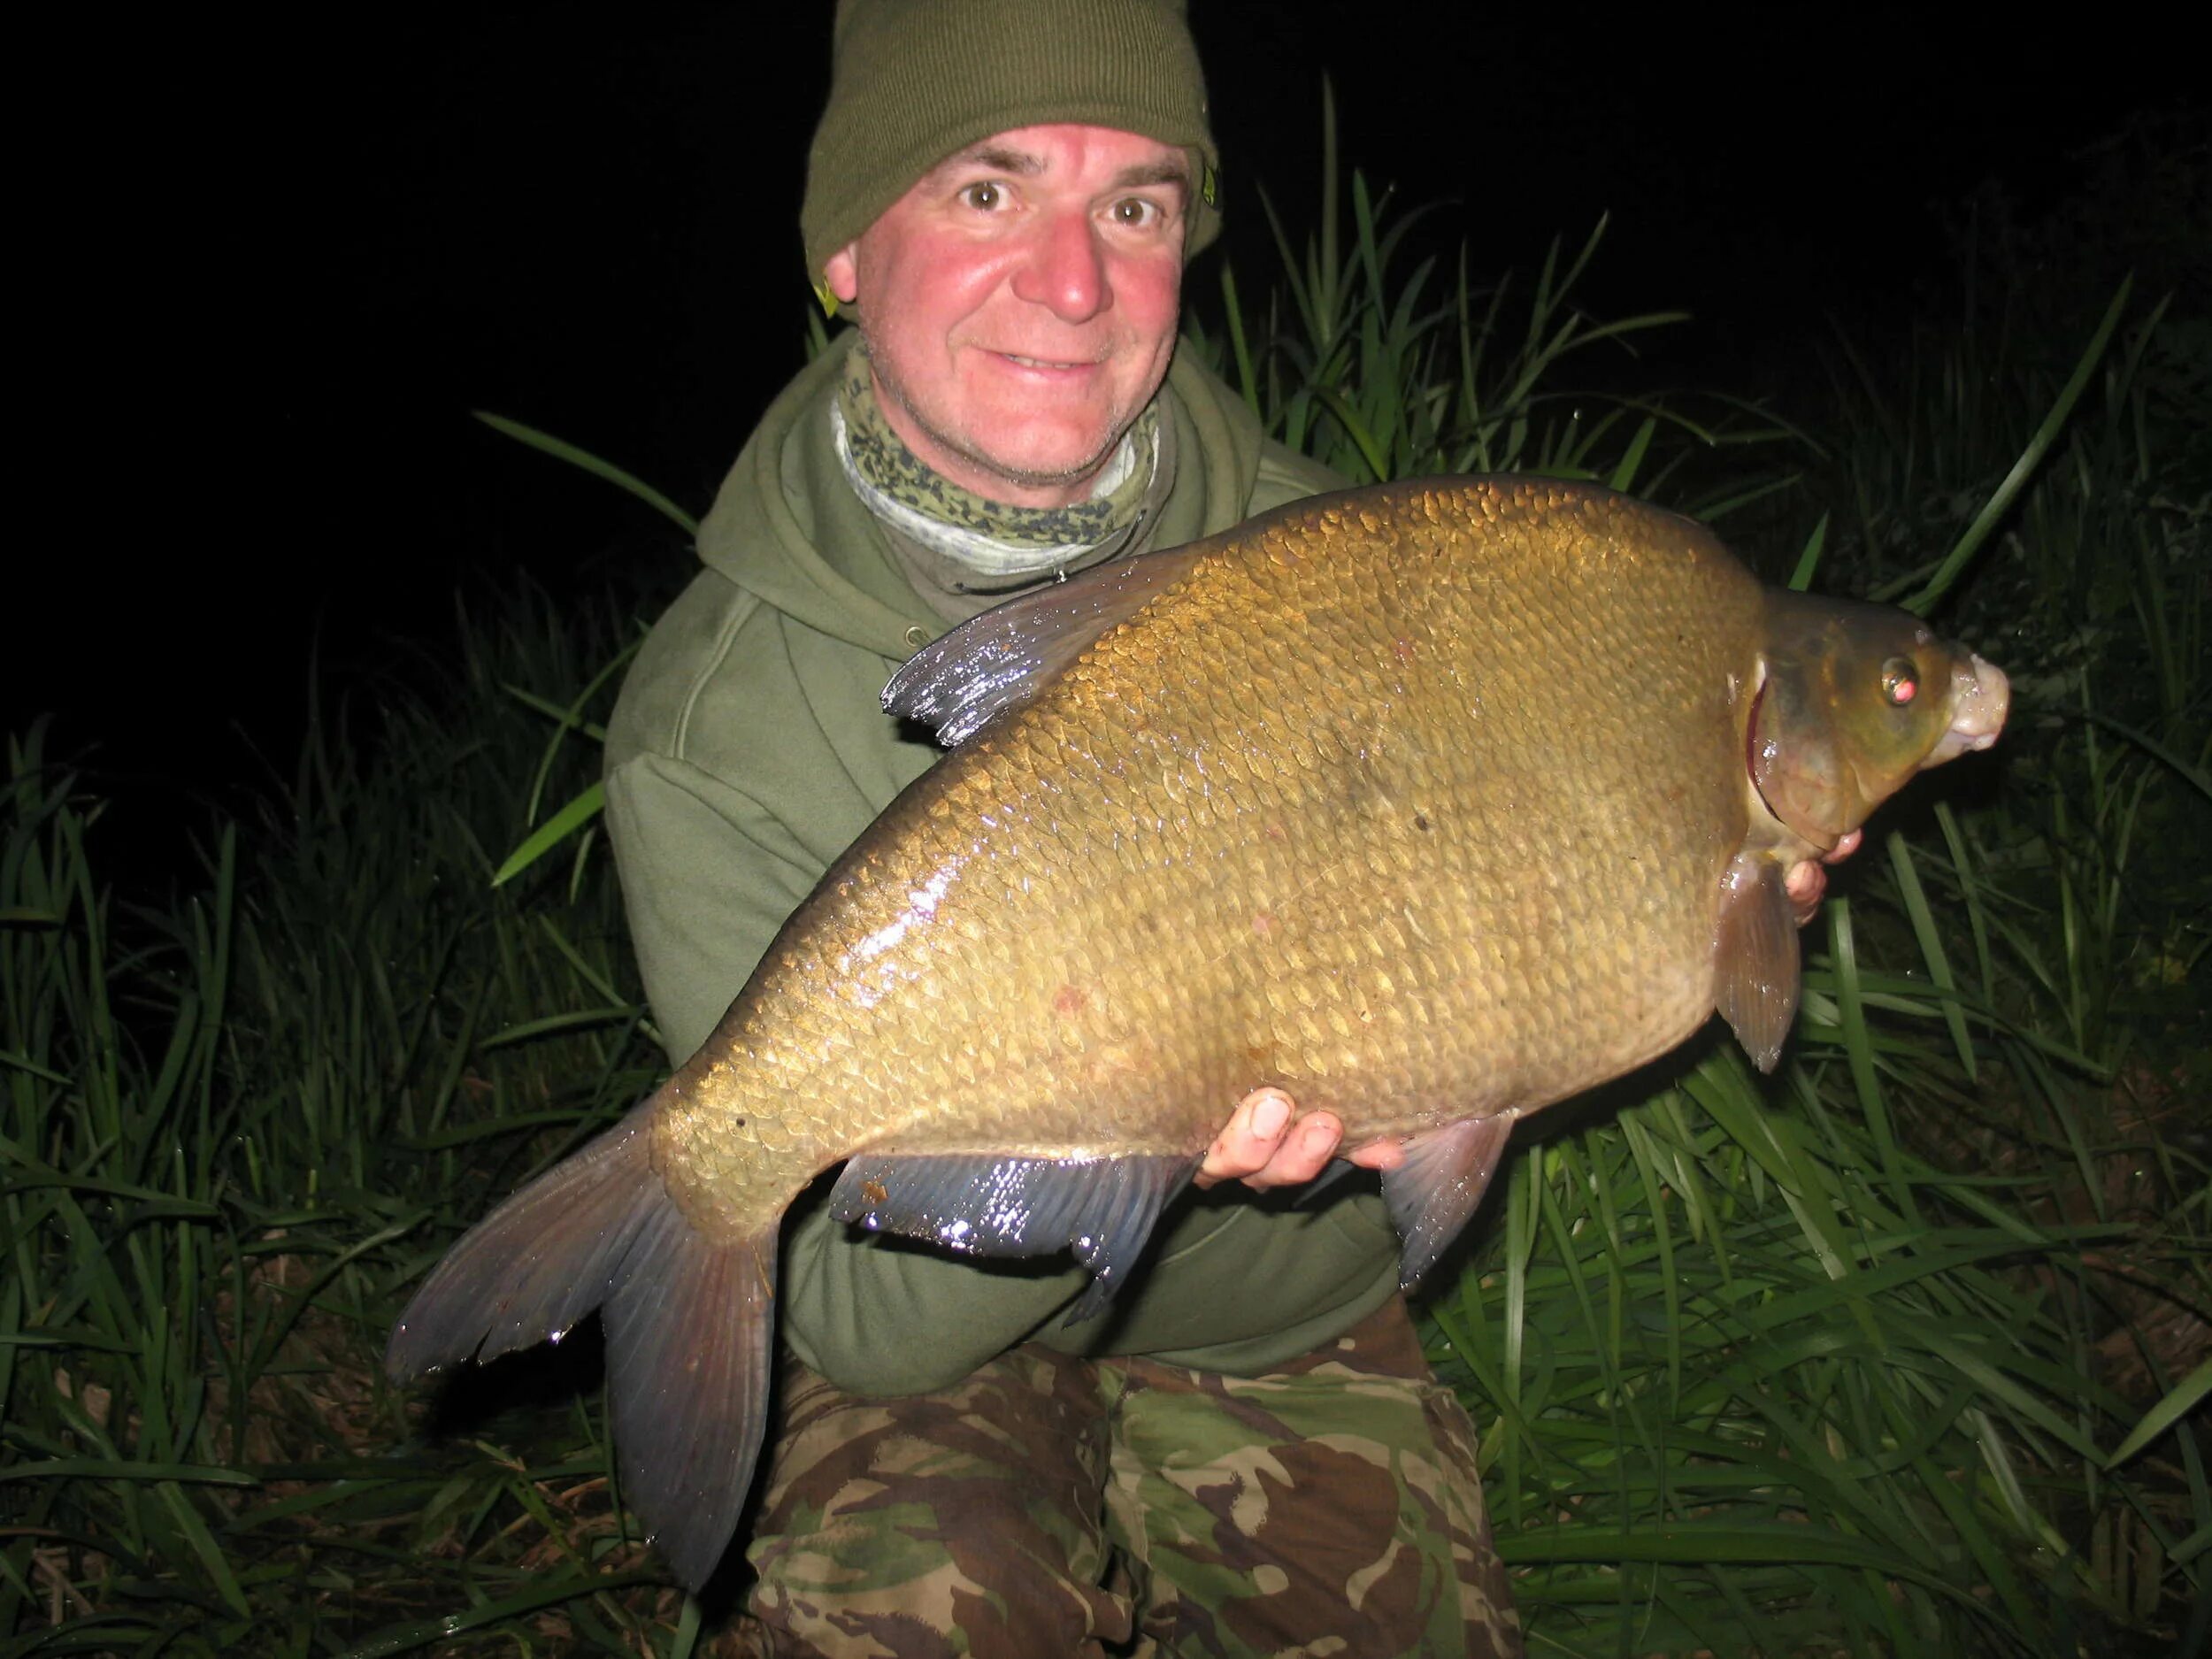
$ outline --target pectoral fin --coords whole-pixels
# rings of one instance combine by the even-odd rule
[[[1716,1003],[1761,1071],[1773,1071],[1794,1017],[1800,993],[1800,955],[1794,916],[1782,867],[1775,860],[1743,854],[1733,859],[1723,880],[1723,895],[1716,933]]]
[[[1511,1112],[1490,1118],[1458,1123],[1409,1138],[1404,1144],[1405,1162],[1383,1174],[1384,1197],[1402,1240],[1401,1286],[1410,1290],[1473,1216],[1501,1160],[1516,1118]]]
[[[956,1251],[997,1256],[1038,1256],[1068,1248],[1092,1275],[1091,1285],[1065,1321],[1076,1324],[1100,1311],[1129,1273],[1169,1196],[1187,1180],[1196,1165],[1189,1156],[1157,1156],[1053,1159],[985,1155],[863,1156],[849,1161],[830,1197],[831,1214],[846,1223],[927,1240]]]

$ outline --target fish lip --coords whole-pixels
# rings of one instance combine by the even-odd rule
[[[2009,711],[2009,682],[2005,673],[1976,653],[1970,652],[1968,663],[1954,668],[1952,683],[1954,716],[1951,726],[1922,762],[1919,770],[1930,769],[1967,753],[1983,751],[1993,746],[2001,733]]]

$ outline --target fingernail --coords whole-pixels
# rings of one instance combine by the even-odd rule
[[[1252,1133],[1259,1138],[1269,1139],[1279,1134],[1287,1120],[1289,1110],[1288,1103],[1279,1096],[1271,1095],[1262,1100],[1252,1110],[1249,1122]]]

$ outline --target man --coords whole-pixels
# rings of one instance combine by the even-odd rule
[[[812,150],[803,230],[818,290],[859,321],[772,406],[726,482],[699,540],[704,570],[657,625],[626,681],[608,738],[608,818],[647,989],[673,1060],[703,1041],[792,908],[935,750],[881,713],[877,694],[899,661],[956,622],[1064,573],[1183,543],[1341,480],[1267,442],[1237,396],[1174,349],[1183,261],[1214,234],[1215,147],[1179,0],[843,0],[837,12],[833,92]],[[1264,1090],[1233,1106],[1190,1199],[1164,1217],[1143,1273],[1105,1315],[1062,1328],[1085,1276],[1065,1261],[980,1263],[847,1231],[817,1210],[787,1227],[779,1308],[792,1356],[753,1543],[753,1609],[774,1653],[1098,1654],[1139,1641],[1169,1653],[1517,1654],[1518,1628],[1483,1516],[1467,1417],[1427,1372],[1395,1286],[1396,1242],[1371,1188],[1294,1207],[1267,1192],[1310,1180],[1336,1150],[1341,1125]],[[1396,1155],[1381,1146],[1352,1156],[1379,1168]]]

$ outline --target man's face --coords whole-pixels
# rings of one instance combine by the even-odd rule
[[[1054,125],[1014,129],[970,147],[932,170],[825,267],[833,293],[857,304],[881,408],[892,426],[923,461],[950,480],[988,498],[1026,506],[1058,506],[1087,497],[1089,483],[1164,380],[1175,340],[1188,180],[1185,152],[1153,140],[1096,126]]]

